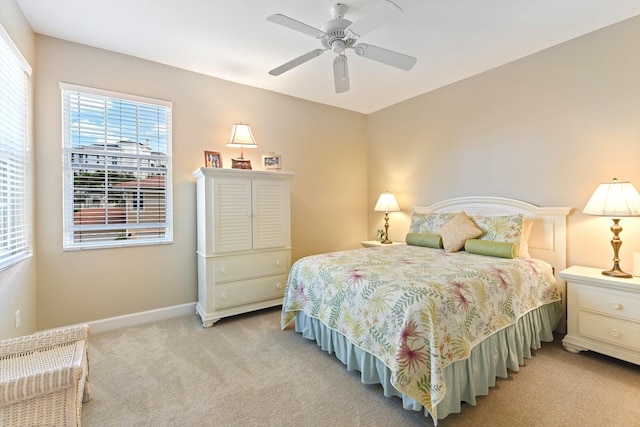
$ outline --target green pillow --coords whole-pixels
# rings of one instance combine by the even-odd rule
[[[519,247],[517,243],[513,242],[507,242],[491,241],[476,239],[470,239],[465,241],[465,251],[470,253],[495,257],[508,258],[514,258],[518,257]]]
[[[420,246],[439,249],[443,248],[442,240],[441,236],[433,234],[427,233],[408,233],[405,240],[408,245]]]

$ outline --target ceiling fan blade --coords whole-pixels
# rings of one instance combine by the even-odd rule
[[[292,60],[284,64],[269,71],[269,75],[278,76],[283,73],[312,59],[322,54],[327,49],[315,49]]]
[[[335,89],[336,93],[344,93],[350,89],[349,80],[347,58],[345,55],[341,54],[335,57],[333,64],[334,77],[335,85]]]
[[[286,16],[281,14],[275,14],[267,17],[268,22],[269,21],[283,26],[303,33],[314,37],[319,38],[324,35],[324,32],[318,29]]]
[[[409,71],[414,66],[417,61],[416,58],[393,51],[363,43],[361,43],[354,46],[353,48],[358,55],[376,61],[398,68]]]
[[[387,0],[384,0],[368,12],[361,18],[345,29],[345,33],[352,38],[356,39],[390,20],[395,17],[403,14],[402,9],[392,2]]]

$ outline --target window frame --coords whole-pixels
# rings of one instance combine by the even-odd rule
[[[173,243],[172,162],[172,102],[130,94],[72,84],[61,82],[62,134],[63,166],[63,251],[113,248],[167,244]],[[122,161],[135,161],[138,168],[146,161],[148,166],[156,159],[156,170],[161,170],[159,164],[164,164],[164,212],[164,221],[149,223],[141,221],[139,208],[134,210],[139,213],[137,221],[114,224],[79,225],[74,222],[75,196],[75,185],[73,158],[81,158],[84,154],[88,157],[100,155],[104,157],[105,176],[112,170],[108,165],[113,163],[117,157]],[[105,138],[102,144],[105,148],[98,154],[89,151],[79,153],[79,145],[74,146],[72,131],[73,122],[71,118],[70,96],[91,97],[104,98],[104,112],[107,116],[109,102],[123,102],[127,105],[148,106],[164,110],[166,131],[161,135],[164,139],[166,154],[156,153],[152,155],[128,152],[124,155],[122,150],[123,144],[142,145],[139,141],[126,141],[121,139],[117,142],[118,148],[112,151],[107,147],[113,142],[106,139],[111,135],[110,121],[105,120],[103,124]],[[106,232],[124,229],[128,232],[123,238],[113,238],[101,240],[77,241],[76,231],[90,233],[94,231]],[[146,228],[164,229],[164,236],[155,238],[150,237],[129,239],[130,231]],[[137,189],[131,192],[132,196],[145,194],[140,183],[146,178],[138,174],[132,181],[137,181]],[[113,189],[105,186],[103,195],[107,205],[103,206],[105,219],[109,214],[109,192]],[[136,135],[140,129],[138,121],[136,121]],[[132,116],[124,114],[120,119]]]
[[[3,125],[3,134],[0,140],[0,164],[5,164],[4,169],[0,169],[0,237],[0,271],[7,269],[33,255],[33,204],[32,151],[32,94],[31,67],[3,27],[0,24],[0,56],[8,61],[0,66],[7,71],[0,78],[7,81],[0,81],[0,92],[4,101],[0,101],[0,119]],[[10,93],[15,91],[15,97],[9,97]],[[19,85],[10,86],[19,81]],[[3,105],[7,100],[9,105]]]

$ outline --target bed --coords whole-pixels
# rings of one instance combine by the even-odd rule
[[[443,201],[427,207],[418,207],[413,214],[407,240],[411,244],[382,246],[309,256],[295,262],[290,272],[283,302],[281,324],[283,330],[295,320],[295,330],[341,360],[349,370],[358,370],[364,384],[381,384],[385,395],[401,397],[404,409],[424,412],[434,423],[452,413],[460,412],[462,401],[475,405],[477,396],[486,395],[497,377],[507,377],[507,369],[516,371],[543,341],[552,341],[554,329],[563,331],[565,283],[556,275],[566,267],[566,218],[571,208],[539,207],[519,200],[491,197],[462,197]]]

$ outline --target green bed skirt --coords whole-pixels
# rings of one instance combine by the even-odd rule
[[[383,362],[353,344],[343,335],[326,327],[320,320],[306,316],[301,310],[296,315],[295,330],[308,339],[315,340],[323,350],[335,355],[350,371],[355,370],[361,372],[361,383],[366,384],[381,384],[386,397],[396,396],[402,399],[403,407],[408,410],[424,411],[425,416],[434,418],[434,423],[452,413],[461,412],[462,401],[475,406],[477,396],[487,395],[490,387],[494,386],[497,377],[507,378],[509,370],[517,372],[525,359],[531,357],[532,351],[541,347],[541,342],[553,342],[553,332],[562,314],[562,304],[558,302],[545,305],[524,315],[514,324],[495,333],[474,347],[468,359],[454,362],[445,368],[446,395],[431,414],[418,401],[398,391],[391,383],[391,371]]]

